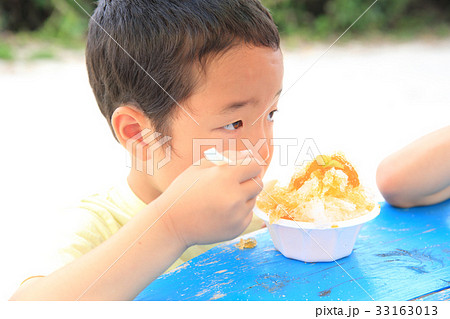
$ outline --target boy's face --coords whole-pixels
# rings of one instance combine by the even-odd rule
[[[205,149],[215,146],[219,151],[226,150],[245,150],[251,143],[253,152],[258,151],[260,159],[265,161],[264,173],[272,159],[273,149],[271,142],[273,135],[273,121],[278,99],[282,89],[283,67],[283,57],[280,50],[275,51],[271,48],[249,47],[242,45],[232,49],[221,56],[211,60],[207,65],[206,74],[200,81],[194,94],[181,105],[186,112],[177,106],[176,116],[171,126],[171,160],[160,169],[156,169],[157,163],[166,156],[161,147],[153,159],[155,170],[150,182],[162,193],[175,178],[201,156]],[[195,147],[193,143],[204,144],[201,148]]]

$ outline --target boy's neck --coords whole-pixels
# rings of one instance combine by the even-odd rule
[[[130,173],[127,178],[128,184],[135,195],[142,201],[146,204],[148,204],[158,197],[162,193],[152,185],[148,180],[144,174],[133,169],[131,169]]]

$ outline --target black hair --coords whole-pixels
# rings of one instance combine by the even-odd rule
[[[111,127],[111,116],[118,106],[129,104],[141,110],[149,117],[157,131],[166,135],[170,134],[170,125],[176,101],[180,103],[187,99],[194,91],[199,72],[194,66],[204,66],[210,58],[225,52],[237,44],[242,43],[259,47],[269,47],[275,50],[279,49],[280,39],[277,28],[268,10],[257,0],[99,0],[89,25],[86,53],[86,61],[90,83],[99,107]]]

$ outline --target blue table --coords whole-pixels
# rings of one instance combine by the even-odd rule
[[[386,203],[381,203],[381,213],[377,218],[363,226],[351,255],[336,262],[322,263],[306,263],[286,258],[276,250],[266,228],[242,237],[255,237],[258,243],[255,249],[239,250],[234,246],[238,239],[218,246],[182,265],[169,273],[162,275],[138,295],[135,300],[314,300],[318,301],[355,300],[450,300],[450,200],[440,204],[426,207],[407,209],[395,208]]]

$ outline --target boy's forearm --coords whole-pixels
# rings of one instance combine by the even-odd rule
[[[444,128],[429,134],[417,140],[395,153],[391,155],[381,162],[378,168],[377,175],[377,182],[381,192],[387,201],[397,206],[407,207],[432,204],[444,200],[449,197],[450,175],[450,126]]]
[[[109,239],[85,255],[48,276],[25,283],[10,299],[15,300],[131,300],[150,283],[167,269],[183,252],[186,248],[173,234],[164,216],[157,220],[167,208],[157,206],[157,199],[131,220]],[[135,240],[145,232],[141,239]]]

